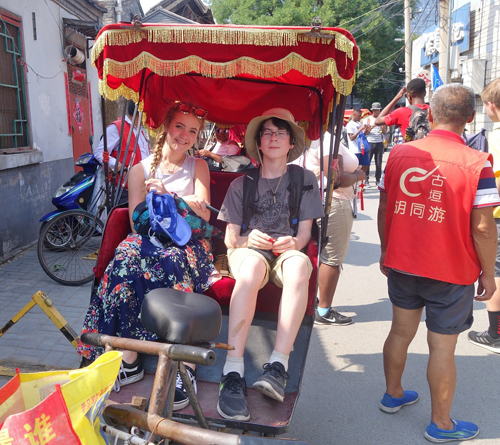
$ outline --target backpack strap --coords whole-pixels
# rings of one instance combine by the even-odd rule
[[[313,185],[304,186],[304,169],[298,165],[290,164],[289,167],[290,180],[289,197],[289,220],[290,226],[293,230],[293,236],[296,236],[298,232],[300,205],[303,193],[308,190],[313,190]]]
[[[409,105],[408,108],[410,108],[412,111],[412,115],[413,113],[413,112],[418,111],[426,111],[421,109],[423,108],[421,108],[415,105]]]
[[[243,236],[243,234],[248,228],[249,223],[252,216],[254,212],[255,202],[255,198],[257,190],[260,173],[260,167],[258,168],[252,169],[247,172],[244,177],[243,188],[243,219],[240,232],[240,235]]]

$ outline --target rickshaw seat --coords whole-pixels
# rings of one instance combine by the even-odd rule
[[[96,267],[94,269],[96,283],[99,283],[109,262],[113,259],[117,245],[128,236],[131,230],[129,221],[128,208],[114,208],[109,215],[105,229]],[[211,203],[213,207],[220,209],[230,183],[243,173],[237,173],[215,172],[210,172],[211,180]],[[278,312],[281,295],[281,289],[272,284],[268,284],[259,291],[256,310],[261,312],[274,313]],[[310,316],[314,313],[314,306],[316,295],[316,282],[318,247],[313,237],[305,251],[311,261],[313,268],[308,287],[308,299],[306,314]],[[214,299],[222,306],[228,306],[235,283],[234,279],[227,277],[223,277],[203,293]],[[214,237],[214,255],[226,252],[224,241]],[[226,223],[217,219],[217,214],[212,211],[210,222],[224,232]]]
[[[169,288],[159,288],[146,293],[141,309],[140,320],[145,329],[154,333],[169,343],[178,343],[185,344],[212,341],[219,335],[222,323],[222,313],[219,304],[211,298],[200,294],[186,292]]]

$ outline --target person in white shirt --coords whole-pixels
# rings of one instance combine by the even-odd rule
[[[346,129],[348,137],[349,151],[357,156],[362,169],[365,173],[368,171],[370,162],[369,151],[360,146],[359,140],[359,136],[362,132],[366,135],[369,131],[369,127],[361,122],[362,113],[361,109],[354,109],[353,111],[351,120],[346,124]]]
[[[236,141],[229,139],[229,129],[217,128],[215,131],[216,140],[217,142],[214,148],[211,150],[202,149],[198,151],[199,156],[209,158],[219,163],[222,163],[222,158],[225,156],[239,155],[241,151],[240,147]]]
[[[339,169],[336,182],[338,186],[333,192],[327,230],[328,241],[322,248],[320,255],[319,270],[319,303],[315,313],[315,324],[342,326],[352,324],[352,318],[339,313],[332,305],[334,296],[340,275],[340,270],[348,251],[350,237],[354,219],[354,212],[356,188],[357,182],[365,179],[365,173],[359,166],[358,158],[341,143],[339,147]],[[320,157],[319,140],[312,142],[310,148],[305,151],[294,163],[314,172],[319,179],[320,172]],[[323,171],[327,174],[328,170],[330,139],[330,133],[325,133],[323,144]],[[323,186],[326,187],[326,180],[323,178]],[[321,225],[321,219],[317,219],[318,225]]]
[[[372,159],[375,158],[376,173],[375,174],[376,184],[378,187],[382,173],[382,162],[384,150],[384,139],[387,132],[387,127],[384,125],[378,126],[374,123],[381,111],[381,104],[378,102],[374,102],[371,107],[372,115],[367,117],[363,120],[363,124],[369,127],[369,132],[367,135],[367,139],[370,144],[369,159],[371,164]],[[366,176],[366,185],[370,187],[369,180],[369,167]]]

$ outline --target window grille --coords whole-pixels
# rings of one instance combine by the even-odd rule
[[[0,13],[0,154],[25,148],[30,148],[30,139],[28,121],[23,51],[21,35],[22,31],[21,23]]]

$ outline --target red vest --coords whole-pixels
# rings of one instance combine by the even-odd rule
[[[120,154],[118,161],[122,164],[124,159],[127,142],[131,127],[129,123],[125,121],[125,127],[124,125],[123,135]],[[135,135],[132,131],[132,135],[126,160],[125,164],[128,168],[135,143]],[[141,151],[139,145],[138,144],[135,154],[133,165],[138,163],[142,160]],[[121,118],[111,123],[117,126],[119,134],[121,130]],[[110,155],[115,158],[117,157],[118,153],[118,146],[113,149]]]
[[[387,250],[384,264],[389,267],[420,276],[456,284],[467,285],[474,283],[480,274],[480,264],[475,250],[470,226],[471,214],[481,172],[489,155],[467,147],[460,136],[448,131],[434,130],[426,138],[395,147],[390,154],[386,167],[384,181],[387,199],[385,238]]]

